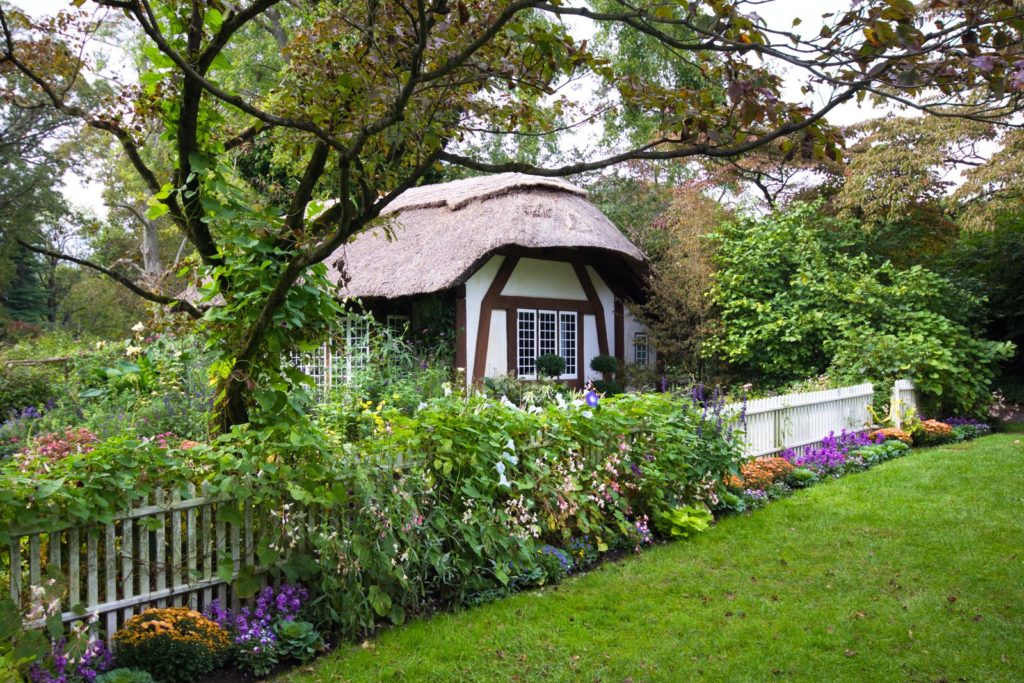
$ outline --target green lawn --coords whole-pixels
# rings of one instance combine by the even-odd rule
[[[693,540],[664,545],[545,590],[529,592],[486,606],[416,622],[384,633],[362,646],[347,646],[281,681],[405,680],[412,681],[746,681],[750,680],[853,681],[1024,681],[1024,433],[990,436],[969,444],[923,450],[865,472],[807,490],[750,515],[727,518],[713,530]]]

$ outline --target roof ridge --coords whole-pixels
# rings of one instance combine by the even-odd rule
[[[457,211],[477,201],[484,201],[520,190],[538,188],[558,192],[564,192],[586,198],[589,194],[586,190],[560,178],[540,176],[512,172],[481,176],[475,176],[442,183],[422,186],[405,191],[397,197],[383,210],[382,214],[396,213],[407,210],[447,207],[451,211]]]

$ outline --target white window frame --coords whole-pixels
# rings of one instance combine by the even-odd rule
[[[650,345],[648,333],[644,332],[635,332],[633,342],[633,358],[635,366],[648,367],[650,360]],[[640,360],[641,353],[642,348],[643,361]]]
[[[580,335],[579,314],[575,311],[560,311],[558,317],[558,327],[559,333],[558,352],[566,362],[566,370],[564,376],[568,379],[577,379],[579,375],[578,360],[579,362]],[[572,334],[570,340],[563,325],[570,319],[572,320]],[[571,348],[566,346],[571,341]]]
[[[516,376],[522,379],[536,379],[537,374],[536,363],[538,345],[537,340],[537,311],[533,309],[516,309]],[[523,323],[528,319],[533,328],[527,333],[529,337],[524,337]],[[524,350],[524,339],[529,339],[531,344],[528,351]],[[523,372],[524,366],[533,372]]]
[[[576,380],[579,376],[578,364],[580,337],[579,315],[577,311],[568,311],[545,309],[533,309],[517,308],[515,320],[516,328],[515,332],[516,348],[515,352],[516,364],[515,372],[518,379],[533,380],[538,378],[536,359],[545,353],[556,353],[566,361],[566,371],[559,376],[559,380]],[[531,342],[528,349],[524,348],[525,337],[522,323],[528,320],[532,322],[532,333],[528,332]],[[544,316],[550,316],[550,322],[553,326],[553,339],[543,337],[544,333],[550,331],[542,329]],[[563,324],[572,322],[572,336],[571,340]],[[571,352],[567,355],[568,348],[564,345],[571,341]],[[532,371],[523,372],[524,368]]]

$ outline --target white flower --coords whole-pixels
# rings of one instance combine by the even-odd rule
[[[137,346],[129,345],[126,349],[126,355],[130,357],[134,356],[138,354],[142,351],[141,347]]]
[[[511,484],[509,480],[505,476],[506,467],[504,462],[499,462],[494,466],[499,474],[499,486],[503,486],[511,488]]]
[[[513,452],[516,450],[514,440],[511,438],[509,438],[506,444],[506,449]]]
[[[135,324],[131,329],[133,332],[137,333],[141,333],[145,328],[144,324],[140,321]]]
[[[518,464],[518,458],[510,452],[506,451],[502,453],[503,458],[512,465]]]

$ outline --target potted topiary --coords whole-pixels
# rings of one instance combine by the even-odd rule
[[[602,379],[606,380],[611,380],[613,375],[619,371],[619,365],[618,361],[615,357],[608,355],[597,355],[591,361],[590,366],[592,370],[602,373]]]
[[[542,377],[548,377],[556,380],[565,370],[565,360],[560,355],[552,353],[548,353],[542,355],[536,359],[536,363],[538,375]]]

